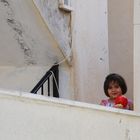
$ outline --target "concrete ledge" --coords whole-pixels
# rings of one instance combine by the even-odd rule
[[[0,131],[0,139],[9,140],[41,140],[92,140],[94,139],[99,140],[139,140],[140,138],[139,131],[140,133],[140,115],[136,112],[118,109],[110,108],[103,107],[103,106],[85,103],[67,100],[41,96],[39,95],[35,95],[28,93],[16,91],[0,89],[0,113],[1,111],[0,120]]]
[[[2,97],[2,96],[6,98],[10,98],[9,97],[21,100],[22,99],[23,101],[23,99],[27,101],[31,101],[36,103],[40,102],[38,103],[42,103],[45,104],[43,103],[49,104],[47,103],[53,104],[65,106],[81,108],[86,109],[96,110],[108,112],[113,113],[118,113],[123,115],[127,115],[140,117],[140,113],[133,111],[126,110],[120,109],[109,107],[105,107],[100,105],[87,103],[83,102],[76,101],[59,98],[56,98],[50,97],[34,94],[29,93],[25,92],[12,90],[8,90],[0,89],[0,97]]]

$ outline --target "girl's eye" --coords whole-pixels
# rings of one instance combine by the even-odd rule
[[[115,88],[119,88],[119,85],[116,85]]]
[[[112,85],[111,87],[108,87],[108,89],[112,89]]]
[[[112,85],[114,86],[109,86],[108,89],[111,89],[116,88],[116,89],[120,87],[119,85]]]

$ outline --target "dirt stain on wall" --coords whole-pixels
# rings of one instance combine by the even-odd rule
[[[15,33],[14,36],[15,39],[19,45],[21,49],[24,54],[25,62],[27,65],[36,64],[35,59],[34,61],[32,52],[31,47],[26,41],[24,37],[25,36],[26,36],[24,29],[21,23],[17,20],[16,20],[14,15],[15,15],[14,11],[9,1],[7,0],[0,0],[1,4],[2,2],[5,7],[6,9],[7,7],[7,16],[6,21],[9,26],[14,32]]]

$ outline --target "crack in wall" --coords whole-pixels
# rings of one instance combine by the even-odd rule
[[[23,37],[23,32],[24,32],[21,24],[14,19],[7,19],[7,22],[10,27],[16,32],[15,37],[15,38],[20,46],[20,47],[23,51],[25,56],[25,60],[26,60],[28,64],[35,64],[34,60],[32,60],[32,52],[30,48],[27,44]]]
[[[131,130],[127,129],[125,131],[125,138],[126,140],[130,140],[130,131]]]
[[[31,51],[30,46],[26,42],[24,38],[24,36],[26,36],[21,23],[15,19],[14,15],[15,15],[12,8],[10,4],[7,0],[0,0],[0,2],[2,2],[7,9],[7,16],[6,21],[7,23],[10,27],[15,32],[15,36],[14,36],[17,42],[22,50],[23,51],[25,60],[28,65],[32,64],[36,64],[36,63],[33,59],[32,49]]]
[[[13,19],[9,19],[8,17],[7,22],[10,27],[12,27],[12,28],[15,32],[21,36],[22,36],[23,31],[22,28],[21,24],[17,22]]]
[[[4,3],[4,6],[9,6],[10,5],[8,1],[6,0],[0,0],[0,2]]]

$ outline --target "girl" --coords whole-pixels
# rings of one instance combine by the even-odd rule
[[[113,73],[114,74],[109,74],[106,78],[104,84],[104,91],[107,97],[110,97],[107,99],[105,99],[101,101],[100,105],[112,107],[118,108],[122,108],[124,107],[119,104],[116,104],[115,106],[115,101],[116,97],[123,95],[127,92],[127,86],[124,79],[123,78],[123,77],[117,74]],[[123,109],[133,110],[133,105],[132,101],[128,99],[128,103],[126,107]]]

